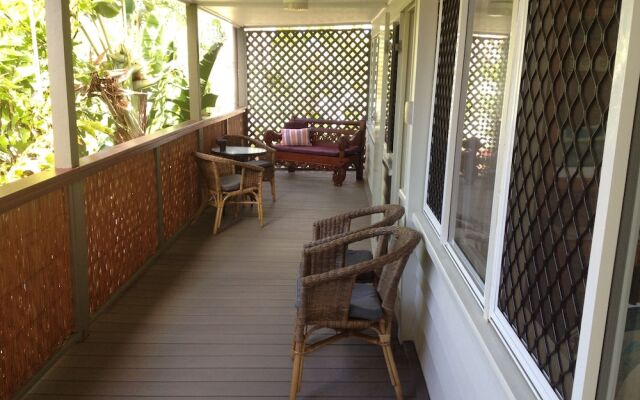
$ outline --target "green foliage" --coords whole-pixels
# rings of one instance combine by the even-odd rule
[[[72,12],[71,25],[74,44],[74,75],[76,87],[76,113],[82,156],[113,145],[181,122],[189,118],[188,82],[184,64],[186,38],[176,34],[176,26],[185,27],[184,5],[174,0],[72,0],[70,8]],[[47,53],[44,8],[44,0],[0,0],[0,184],[50,168],[53,164],[51,113],[47,67]],[[202,83],[203,93],[222,42],[211,45],[201,60]],[[203,107],[214,107],[216,97],[212,94],[205,94],[202,100]]]

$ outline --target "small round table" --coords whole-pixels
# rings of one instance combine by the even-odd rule
[[[265,154],[267,151],[266,149],[258,147],[238,146],[226,146],[225,151],[220,151],[220,147],[215,147],[211,149],[212,154],[215,155],[228,158],[233,159],[240,161],[247,161],[257,156]]]

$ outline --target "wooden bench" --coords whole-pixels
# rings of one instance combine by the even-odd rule
[[[294,118],[285,124],[284,129],[297,129],[310,128],[312,146],[286,146],[280,144],[281,135],[271,130],[266,131],[264,136],[266,144],[276,149],[276,163],[286,166],[291,173],[298,167],[312,167],[333,170],[333,184],[340,187],[345,179],[348,168],[352,166],[355,170],[357,180],[363,180],[363,175],[365,148],[365,135],[366,125],[365,121],[342,121],[300,118]]]

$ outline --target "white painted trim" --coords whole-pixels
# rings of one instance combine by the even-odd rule
[[[528,13],[528,0],[516,0],[512,21],[510,45],[506,79],[505,93],[503,104],[500,139],[498,145],[498,150],[492,207],[486,275],[485,280],[485,318],[489,319],[491,315],[498,313],[497,304],[501,273],[502,255],[504,243],[504,235],[507,217],[509,188],[517,119],[522,69],[523,70],[525,41]]]
[[[514,329],[503,314],[498,312],[493,314],[490,321],[493,325],[508,349],[509,349],[519,369],[527,380],[533,391],[537,394],[538,398],[548,400],[560,400],[557,394],[549,383],[546,377],[524,345]]]
[[[416,38],[416,21],[415,4],[411,1],[408,6],[400,13],[400,41],[402,50],[399,55],[397,75],[396,90],[395,108],[393,153],[392,157],[393,173],[391,179],[390,197],[392,203],[397,203],[399,200],[398,196],[401,184],[404,159],[406,157],[410,157],[410,152],[403,148],[404,138],[410,134],[412,124],[406,123],[405,104],[413,101],[413,87],[416,85],[413,79],[413,72],[415,55],[414,51]],[[410,90],[406,91],[409,84]],[[411,47],[407,46],[411,42]]]
[[[424,192],[422,204],[422,208],[425,215],[429,221],[436,229],[436,231],[440,231],[440,223],[427,205],[427,201],[429,182],[429,170],[431,155],[432,135],[434,118],[435,100],[437,85],[438,63],[440,46],[443,8],[442,3],[443,0],[439,0],[437,25],[438,24],[436,40],[436,47],[434,71],[432,79],[434,83],[431,98],[431,108],[429,114],[428,133],[428,145],[426,150],[427,160],[426,158],[425,179]]]
[[[447,141],[447,155],[445,164],[444,183],[440,232],[442,243],[449,242],[451,229],[451,216],[452,202],[454,198],[452,191],[454,182],[456,145],[458,140],[457,133],[459,122],[461,117],[460,112],[460,105],[464,84],[465,58],[467,43],[467,33],[469,25],[468,17],[470,5],[476,0],[460,0],[459,7],[458,30],[458,39],[456,48],[455,65],[453,80],[449,118],[449,129]]]
[[[640,76],[640,54],[632,43],[640,36],[640,3],[634,0],[623,0],[621,4],[619,30],[605,141],[598,197],[584,302],[572,396],[574,400],[595,398],[609,302],[609,298],[624,196],[624,187],[627,174],[628,158],[635,114],[635,104]]]

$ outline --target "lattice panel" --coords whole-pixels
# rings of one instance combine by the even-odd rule
[[[530,1],[512,168],[499,300],[500,308],[553,387],[561,397],[570,399],[578,345],[598,189],[598,180],[601,167],[619,21],[619,0],[568,0],[564,1]]]
[[[70,335],[73,328],[73,310],[69,220],[66,189],[59,189],[0,215],[0,231],[2,235],[0,248],[0,399],[8,399],[37,372]]]
[[[472,149],[476,150],[475,159],[476,174],[482,176],[488,174],[493,175],[495,155],[500,128],[509,42],[507,37],[474,35],[472,39],[469,66],[469,73],[463,129],[463,148],[467,150]]]
[[[373,38],[371,49],[371,64],[369,82],[370,82],[369,93],[368,119],[375,121],[375,117],[378,95],[378,77],[380,44],[380,33]]]
[[[341,120],[365,120],[367,111],[370,45],[370,29],[309,29],[302,30],[247,31],[248,102],[249,106],[248,129],[251,136],[262,139],[265,129],[279,130],[294,114],[301,117]]]
[[[89,285],[90,308],[92,312],[97,311],[155,252],[158,244],[157,229],[158,212],[157,207],[156,168],[154,153],[150,151],[125,160],[87,178],[85,184],[86,221],[88,245]]]
[[[193,133],[160,147],[161,166],[160,164],[162,194],[164,239],[170,239],[191,219],[199,207],[198,172],[193,153],[198,150],[197,133]]]
[[[444,186],[448,141],[452,94],[456,59],[456,48],[458,41],[458,34],[459,0],[442,0],[440,4],[442,11],[442,16],[440,22],[440,36],[433,121],[430,148],[429,175],[427,190],[427,204],[437,219],[441,222],[442,205]]]

